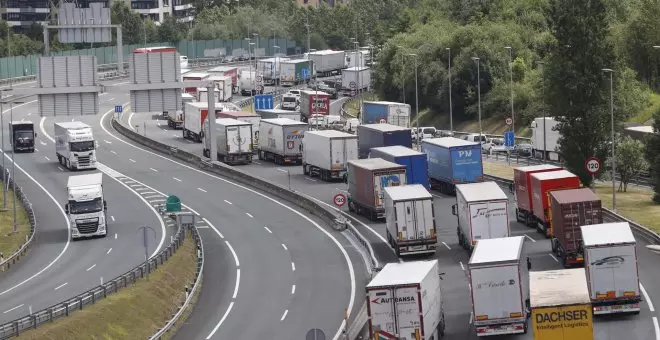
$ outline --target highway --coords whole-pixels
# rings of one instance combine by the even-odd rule
[[[478,339],[471,325],[471,306],[466,270],[470,255],[457,244],[456,230],[457,220],[451,213],[451,205],[456,203],[455,199],[435,192],[434,197],[439,239],[439,249],[436,255],[443,275],[442,288],[447,325],[446,339]],[[595,339],[601,340],[636,339],[656,339],[660,336],[654,302],[660,301],[660,273],[656,268],[658,255],[652,253],[644,247],[649,243],[641,237],[637,237],[638,243],[639,269],[644,298],[642,310],[640,315],[609,318],[598,318],[595,325]],[[283,185],[289,185],[289,179],[292,188],[314,197],[328,205],[332,204],[332,197],[337,193],[346,192],[347,188],[345,183],[327,183],[303,175],[301,167],[280,167],[271,163],[255,160],[253,164],[248,166],[240,166],[247,172]],[[515,202],[511,196],[510,201],[511,236],[525,236],[526,240],[524,251],[532,263],[532,270],[536,271],[563,268],[552,254],[549,241],[531,229],[514,221]],[[201,145],[182,139],[180,131],[174,131],[167,127],[165,123],[144,116],[136,117],[135,122],[147,128],[147,136],[182,149],[194,151],[201,155]],[[345,213],[371,242],[381,261],[388,262],[397,261],[393,252],[385,242],[385,223],[374,223],[362,217],[356,217]],[[497,337],[503,339],[533,339],[531,330],[526,336]],[[338,114],[340,101],[334,101],[331,106],[332,114]],[[509,188],[503,188],[507,194]]]

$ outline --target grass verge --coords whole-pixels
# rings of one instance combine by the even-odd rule
[[[22,339],[60,340],[71,339],[97,339],[101,340],[120,339],[147,339],[169,319],[183,303],[185,296],[184,287],[193,283],[197,260],[196,247],[192,236],[188,234],[183,244],[171,258],[150,275],[148,280],[143,278],[133,285],[123,289],[116,293],[81,311],[76,311],[72,316],[59,319],[53,323],[49,323],[34,330],[27,331],[21,334]],[[188,312],[183,315],[188,317]],[[180,319],[179,324],[184,321]]]
[[[345,108],[348,114],[352,116],[357,117],[357,115],[360,109],[359,105],[360,101],[358,100],[353,100],[348,103]],[[366,101],[376,101],[380,100],[378,96],[376,94],[370,93],[364,93],[363,97],[365,102]]]
[[[646,108],[640,112],[629,119],[628,122],[642,124],[646,124],[652,119],[655,112],[660,111],[660,94],[650,93],[649,97],[650,105]]]
[[[653,203],[652,198],[653,193],[647,190],[637,188],[629,186],[627,192],[617,192],[616,196],[617,202],[617,213],[650,229],[660,233],[660,205]],[[513,179],[513,167],[519,166],[513,164],[509,166],[505,164],[489,162],[483,162],[484,173],[490,175],[509,179]],[[612,195],[611,184],[601,183],[596,183],[596,192],[602,203],[602,207],[611,208],[612,204]]]
[[[9,257],[21,247],[30,231],[30,226],[27,212],[18,198],[16,202],[17,216],[17,232],[13,234],[13,200],[14,198],[13,191],[9,190],[7,193],[7,211],[0,211],[0,252],[3,254],[5,258]],[[3,205],[3,197],[0,193],[0,209]]]

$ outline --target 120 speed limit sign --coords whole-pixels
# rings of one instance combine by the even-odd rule
[[[335,205],[339,207],[342,207],[346,202],[346,196],[343,194],[336,194],[333,199]]]
[[[598,174],[601,170],[601,163],[599,159],[595,157],[590,157],[592,158],[587,159],[585,163],[585,169],[589,174],[594,175]]]

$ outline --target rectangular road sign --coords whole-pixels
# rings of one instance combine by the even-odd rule
[[[515,144],[515,136],[513,131],[508,131],[504,133],[504,138],[505,146],[508,147],[513,147]]]
[[[123,106],[121,105],[116,105],[115,108],[115,113],[122,113],[123,109]]]
[[[264,94],[266,95],[258,95],[254,97],[255,110],[273,109],[274,107],[274,100],[273,95],[269,94]]]

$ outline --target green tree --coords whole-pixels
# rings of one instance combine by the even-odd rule
[[[627,136],[626,136],[616,144],[616,167],[617,173],[620,177],[620,182],[618,191],[626,192],[629,182],[635,177],[647,169],[647,163],[644,156],[644,145],[641,141],[635,140]]]
[[[648,164],[650,164],[650,169],[654,192],[653,201],[660,204],[660,111],[654,113],[653,126],[654,133],[650,135],[646,142],[645,157]]]
[[[560,148],[568,169],[579,176],[585,186],[589,186],[592,181],[591,176],[584,170],[584,161],[592,155],[604,159],[609,147],[610,115],[606,114],[608,110],[609,94],[609,76],[603,72],[602,68],[615,67],[616,63],[611,44],[607,38],[608,28],[605,20],[606,10],[602,0],[579,1],[567,0],[552,0],[548,16],[552,33],[558,43],[544,68],[545,94],[550,112],[559,122],[558,129],[561,135]],[[615,113],[616,123],[620,122],[621,111],[617,109]]]
[[[660,15],[660,0],[641,0],[640,8],[642,8],[633,19],[629,22],[625,28],[620,49],[627,59],[631,67],[639,74],[640,78],[655,89],[660,88],[658,77],[660,58],[659,52],[652,47],[660,43],[660,31],[657,27],[657,20]]]
[[[111,23],[121,23],[122,27],[122,40],[124,44],[131,44],[142,43],[144,40],[144,21],[141,19],[139,14],[134,11],[123,1],[113,1],[111,7]],[[112,29],[113,39],[113,44],[116,43],[116,30]]]
[[[158,28],[158,32],[160,41],[167,42],[172,42],[176,41],[183,40],[187,37],[188,33],[188,24],[178,22],[177,19],[171,16],[166,17]]]

